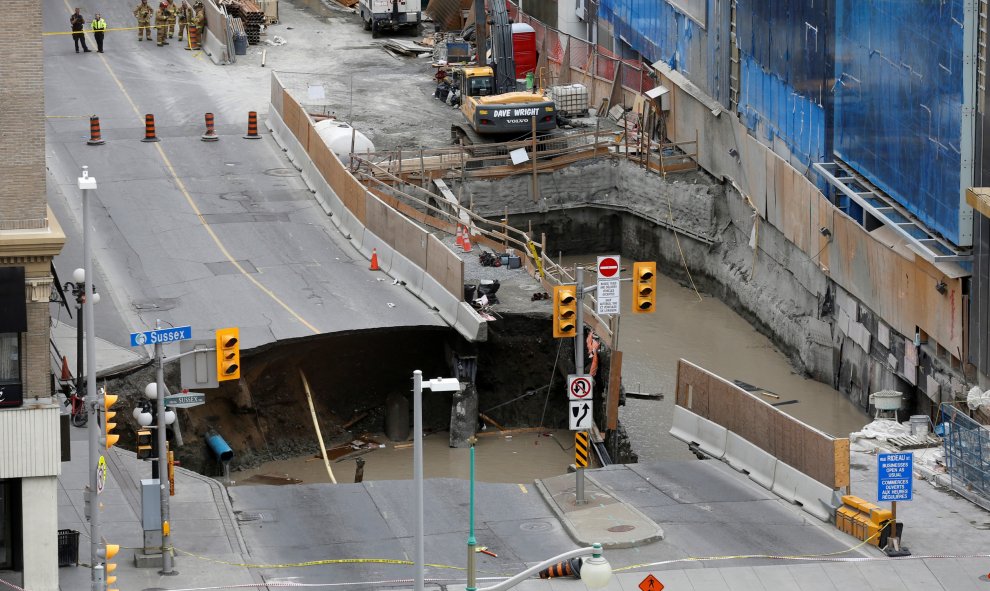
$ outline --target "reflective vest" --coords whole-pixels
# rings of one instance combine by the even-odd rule
[[[101,31],[105,30],[107,26],[105,19],[101,18],[99,19],[94,19],[92,23],[92,29],[95,31]]]

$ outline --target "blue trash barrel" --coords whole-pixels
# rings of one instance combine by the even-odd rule
[[[248,39],[246,34],[240,33],[235,34],[233,39],[235,52],[235,55],[246,55],[248,46]]]
[[[218,434],[212,434],[207,437],[207,443],[214,455],[222,462],[229,462],[233,457],[233,451],[224,439]]]

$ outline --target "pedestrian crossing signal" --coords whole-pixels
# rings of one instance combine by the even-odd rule
[[[635,313],[651,313],[655,311],[656,297],[656,262],[635,262],[633,269],[633,307],[632,311]]]
[[[240,356],[239,329],[235,327],[219,329],[216,332],[216,344],[218,381],[234,380],[240,378]]]
[[[574,286],[554,286],[553,291],[553,338],[568,338],[577,336],[577,300]]]

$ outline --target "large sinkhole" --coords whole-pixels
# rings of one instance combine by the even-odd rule
[[[207,449],[206,435],[219,432],[234,451],[233,470],[249,467],[274,459],[319,452],[312,416],[299,373],[302,369],[310,385],[315,411],[326,443],[364,433],[384,433],[386,417],[386,401],[391,393],[407,397],[410,410],[413,370],[422,370],[424,378],[455,377],[475,383],[478,411],[505,429],[541,426],[550,429],[567,428],[566,375],[574,371],[572,342],[552,339],[548,304],[547,314],[505,314],[490,326],[486,343],[468,343],[450,328],[407,328],[331,334],[275,344],[242,353],[242,380],[222,382],[220,388],[205,390],[207,401],[203,406],[179,410],[179,434],[170,429],[169,439],[181,466],[206,474],[217,475],[220,467]],[[154,381],[154,367],[148,366],[127,375],[108,380],[108,387],[122,397],[117,411],[127,419],[119,422],[123,448],[133,449],[137,424],[129,418],[147,383]],[[443,431],[451,428],[453,393],[429,393],[424,396],[424,430]],[[172,392],[180,388],[179,364],[168,364],[165,383]]]

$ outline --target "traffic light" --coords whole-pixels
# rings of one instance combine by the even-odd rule
[[[116,544],[110,544],[104,543],[98,551],[98,555],[104,562],[105,582],[107,591],[118,591],[112,585],[116,582],[117,578],[114,573],[118,564],[109,561],[115,557],[119,551],[120,546]]]
[[[632,311],[635,313],[651,313],[655,311],[656,297],[656,262],[635,262],[633,269],[633,306]]]
[[[553,287],[553,338],[568,338],[577,336],[577,308],[576,287],[567,285],[562,285]]]
[[[142,429],[137,431],[137,440],[136,451],[137,459],[145,460],[153,457],[153,443],[152,432],[147,429]]]
[[[218,381],[223,381],[237,379],[240,377],[240,360],[239,329],[236,327],[217,329],[216,336],[217,370]]]
[[[119,396],[104,392],[103,395],[104,417],[104,433],[105,445],[108,450],[117,443],[120,436],[112,432],[116,428],[116,424],[112,419],[117,415],[116,411],[109,410],[117,401]]]

